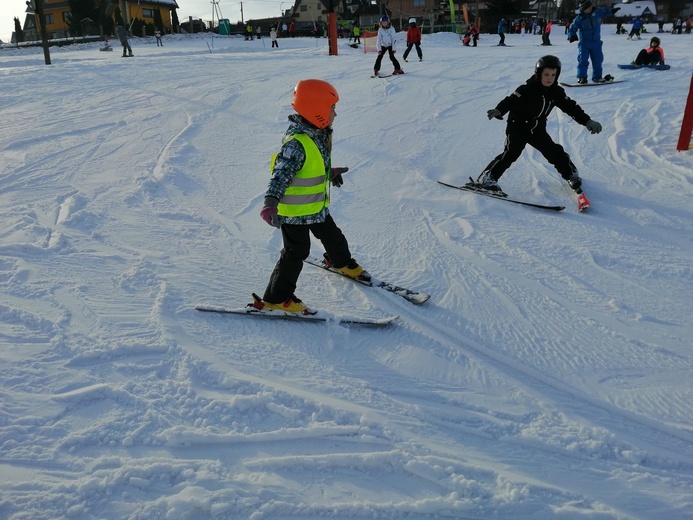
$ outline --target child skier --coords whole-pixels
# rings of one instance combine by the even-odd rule
[[[316,79],[300,80],[295,88],[292,106],[297,113],[289,116],[290,123],[280,151],[273,160],[272,175],[265,196],[261,217],[270,225],[281,229],[284,247],[273,271],[262,299],[256,298],[252,305],[257,309],[276,310],[290,313],[313,314],[302,301],[295,296],[296,283],[303,267],[303,260],[309,256],[311,243],[310,232],[321,241],[326,251],[325,259],[330,266],[353,278],[370,280],[370,275],[352,258],[347,240],[332,218],[329,211],[330,195],[329,190],[330,184],[339,188],[343,183],[342,176],[349,168],[331,168],[332,124],[336,115],[335,106],[339,99],[338,93],[330,83]]]
[[[396,41],[396,31],[391,25],[389,18],[386,15],[380,18],[380,25],[378,31],[376,40],[377,58],[374,67],[374,76],[378,76],[381,66],[383,54],[387,51],[394,66],[393,74],[402,74],[405,72],[401,69],[400,64],[394,55],[396,51],[394,48]]]
[[[500,119],[508,112],[508,118],[504,151],[491,161],[479,177],[473,186],[489,191],[501,196],[505,196],[497,182],[506,170],[518,159],[527,144],[538,150],[579,195],[581,191],[581,181],[576,168],[561,145],[554,142],[546,131],[547,118],[554,106],[559,108],[580,124],[584,125],[593,134],[599,133],[602,128],[600,124],[590,118],[576,102],[568,97],[557,81],[561,71],[561,62],[557,57],[549,55],[539,59],[535,66],[534,75],[498,104],[496,108],[487,111],[488,119]]]
[[[407,62],[407,58],[413,46],[416,46],[416,51],[420,61],[422,61],[422,51],[420,46],[422,37],[421,29],[417,25],[415,18],[409,18],[409,24],[410,26],[407,31],[407,48],[403,56],[404,61]]]

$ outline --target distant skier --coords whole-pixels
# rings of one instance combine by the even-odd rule
[[[277,31],[275,27],[272,27],[270,30],[271,47],[274,48],[274,47],[278,48],[279,47],[277,37]]]
[[[504,196],[498,181],[506,170],[518,159],[528,144],[537,149],[577,193],[581,193],[581,179],[574,164],[561,145],[554,142],[546,130],[547,117],[555,105],[580,124],[584,125],[593,135],[602,131],[602,125],[591,119],[577,103],[566,95],[565,90],[557,83],[562,67],[559,58],[549,55],[539,59],[535,66],[534,73],[527,81],[499,103],[496,108],[487,111],[488,119],[500,119],[508,112],[504,151],[491,161],[477,179],[478,187]]]
[[[396,41],[396,32],[391,24],[388,16],[383,16],[380,20],[380,26],[378,30],[376,41],[377,57],[374,67],[374,74],[376,77],[379,73],[384,53],[387,52],[391,61],[392,61],[394,68],[393,74],[403,74],[404,72],[401,68],[400,64],[395,57],[396,50],[394,48]]]
[[[643,21],[639,18],[641,17],[637,17],[631,22],[632,28],[627,39],[631,40],[636,39],[640,40],[642,36],[640,36],[643,26]]]
[[[290,126],[286,132],[280,152],[272,160],[272,176],[266,191],[261,216],[269,225],[282,229],[283,248],[279,259],[271,275],[262,300],[255,300],[252,305],[256,308],[303,314],[313,314],[295,294],[296,284],[303,266],[303,261],[310,255],[311,233],[322,243],[326,251],[325,260],[335,269],[350,277],[370,281],[370,276],[352,257],[347,240],[330,215],[330,185],[340,187],[343,183],[342,176],[349,168],[331,168],[332,125],[336,116],[335,106],[339,99],[338,93],[330,83],[316,79],[300,80],[294,90],[292,106],[297,113],[289,116]]]
[[[404,53],[403,56],[404,61],[407,62],[407,58],[414,45],[416,47],[416,51],[420,61],[422,61],[422,57],[421,42],[422,36],[421,29],[417,27],[417,23],[415,18],[409,18],[409,26],[406,37],[407,41],[407,48]]]
[[[134,55],[131,48],[128,40],[127,31],[123,25],[119,24],[116,28],[116,33],[120,41],[123,48],[123,57],[133,57]]]
[[[601,19],[616,13],[621,8],[594,8],[591,0],[581,0],[579,13],[575,18],[568,30],[568,39],[571,43],[579,40],[578,47],[578,60],[577,73],[578,83],[583,84],[588,83],[587,72],[590,60],[592,64],[592,80],[597,83],[608,82],[602,76],[602,69],[603,57],[601,34]]]

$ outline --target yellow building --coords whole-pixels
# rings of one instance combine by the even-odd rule
[[[46,22],[47,39],[53,39],[92,35],[112,34],[115,22],[122,20],[129,28],[132,20],[140,20],[141,24],[152,26],[157,25],[159,18],[164,32],[172,32],[172,12],[179,7],[175,0],[93,0],[94,6],[93,15],[73,23],[73,14],[70,9],[68,0],[42,0],[44,17]],[[34,11],[29,7],[23,28],[25,41],[39,40],[40,36]],[[114,18],[119,15],[119,20]]]

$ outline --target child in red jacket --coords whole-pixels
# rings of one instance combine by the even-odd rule
[[[417,23],[415,18],[409,18],[409,24],[410,26],[407,31],[407,35],[406,40],[407,44],[407,48],[403,56],[404,61],[407,62],[407,58],[411,50],[414,45],[416,46],[416,51],[420,61],[422,61],[422,51],[420,46],[421,42],[422,34],[420,28],[415,24]]]
[[[664,56],[664,52],[660,45],[660,39],[654,35],[651,39],[649,48],[641,50],[633,63],[635,66],[665,64]]]

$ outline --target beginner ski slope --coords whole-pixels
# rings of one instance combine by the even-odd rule
[[[153,39],[134,39],[132,60],[85,45],[51,49],[53,65],[45,67],[40,50],[0,50],[2,121],[0,125],[0,431],[0,517],[10,519],[366,519],[685,519],[693,516],[691,298],[693,155],[675,150],[693,65],[689,36],[661,35],[671,71],[617,71],[616,63],[629,63],[646,42],[632,42],[604,27],[605,70],[627,81],[599,88],[567,90],[604,129],[597,137],[559,112],[552,113],[548,129],[578,167],[593,208],[578,214],[573,193],[537,152],[529,148],[500,181],[508,195],[536,203],[566,205],[561,214],[526,208],[440,186],[436,181],[462,185],[502,150],[505,122],[487,120],[485,112],[530,76],[536,59],[550,51],[564,62],[561,78],[572,79],[577,49],[555,33],[552,48],[539,47],[540,36],[508,35],[509,48],[496,47],[496,35],[482,35],[478,48],[466,48],[454,34],[427,35],[423,43],[424,61],[403,63],[406,75],[370,80],[374,57],[340,43],[339,56],[327,56],[326,39],[281,39],[279,50],[234,38],[174,37],[157,49]],[[350,167],[343,188],[332,190],[332,211],[358,260],[376,277],[432,295],[422,307],[306,265],[296,294],[309,305],[339,316],[400,317],[396,325],[381,330],[204,314],[193,309],[198,304],[239,308],[263,290],[281,248],[281,235],[258,217],[269,175],[269,157],[281,146],[295,82],[312,76],[332,82],[339,92],[332,164]]]

